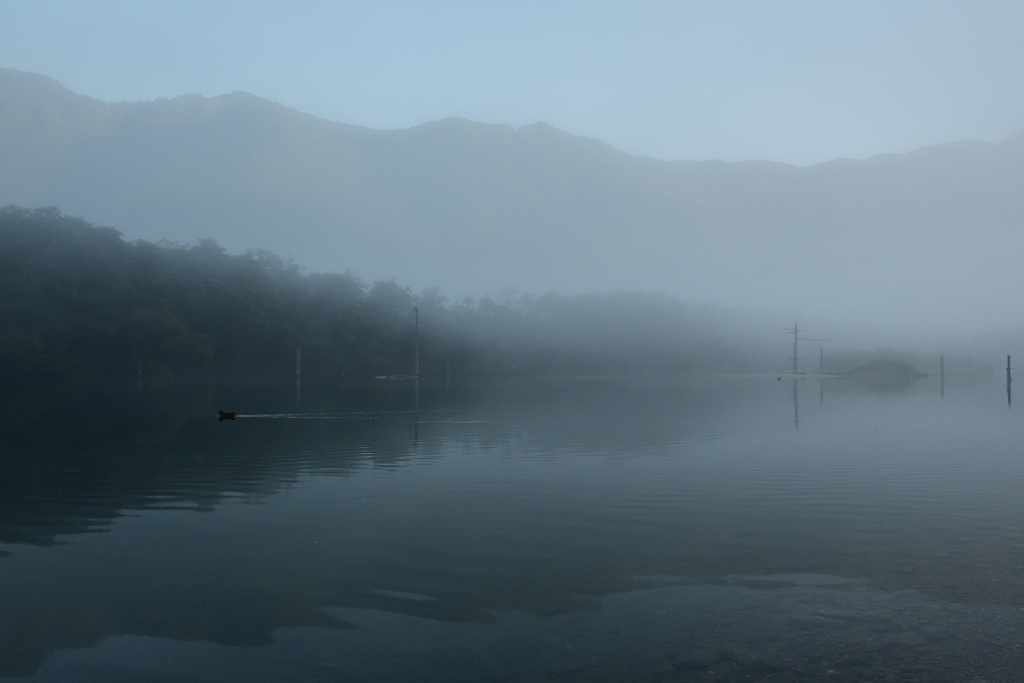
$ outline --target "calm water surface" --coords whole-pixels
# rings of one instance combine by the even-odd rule
[[[253,386],[72,387],[46,392],[7,392],[0,402],[0,681],[692,681],[1022,680],[1024,661],[1024,417],[995,380],[939,386],[928,378],[909,386],[867,386],[850,381],[778,381],[772,378],[615,379],[428,383],[389,382],[340,388]],[[215,420],[220,408],[240,413],[235,423]]]

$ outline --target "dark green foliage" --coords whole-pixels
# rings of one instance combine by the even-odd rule
[[[334,381],[342,377],[413,372],[413,305],[421,311],[421,370],[424,375],[459,374],[649,374],[752,369],[758,358],[724,342],[707,330],[722,326],[712,310],[686,305],[669,296],[622,293],[566,297],[550,294],[539,297],[506,295],[500,303],[486,297],[451,305],[433,289],[418,297],[391,279],[366,286],[352,274],[303,274],[298,266],[261,250],[232,256],[210,239],[191,246],[167,243],[126,242],[114,228],[99,228],[51,209],[29,210],[11,207],[0,209],[0,375],[11,378],[107,375],[258,377],[293,374],[296,347],[302,347],[304,378]]]
[[[0,371],[9,376],[88,374],[196,374],[212,372],[242,376],[286,373],[294,365],[295,346],[308,346],[307,355],[335,349],[344,336],[354,340],[360,336],[345,326],[366,293],[353,276],[303,276],[297,267],[261,251],[233,257],[208,239],[195,246],[125,242],[116,230],[95,227],[51,209],[30,211],[9,206],[0,212]]]

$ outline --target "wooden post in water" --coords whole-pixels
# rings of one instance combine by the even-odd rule
[[[301,408],[301,347],[296,347],[296,354],[295,380],[296,392],[296,412],[300,412]]]
[[[823,346],[819,346],[819,376],[823,377],[824,373]],[[823,405],[824,389],[824,382],[822,377],[819,380],[819,405]]]
[[[944,397],[944,354],[940,354],[940,397]]]
[[[1012,401],[1011,390],[1011,365],[1010,361],[1011,359],[1010,355],[1007,355],[1006,378],[1006,386],[1008,406],[1010,406]]]
[[[420,375],[419,366],[419,329],[418,306],[414,307],[415,323],[415,353],[414,372],[414,376],[418,379]]]

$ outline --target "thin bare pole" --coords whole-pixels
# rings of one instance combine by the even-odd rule
[[[792,372],[795,376],[798,372],[798,341],[802,340],[805,341],[828,342],[832,340],[808,338],[799,337],[799,329],[798,324],[795,323],[793,328],[783,328],[783,331],[793,333]],[[823,350],[821,356],[823,360]]]
[[[798,325],[796,322],[793,329],[794,335],[793,349],[792,366],[792,371],[794,375],[798,373]]]

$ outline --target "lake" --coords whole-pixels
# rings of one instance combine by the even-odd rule
[[[903,384],[763,377],[608,379],[382,381],[334,387],[145,385],[60,387],[44,391],[7,391],[0,400],[0,681],[918,681],[1020,680],[1024,662],[1024,418],[997,379],[923,379]],[[217,410],[238,411],[238,420],[217,422]]]

